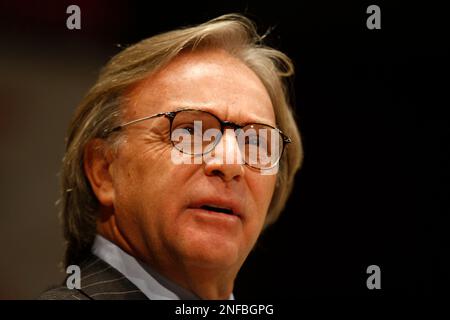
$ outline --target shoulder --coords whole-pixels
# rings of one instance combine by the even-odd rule
[[[76,289],[68,289],[67,287],[61,286],[60,287],[52,288],[42,293],[38,298],[38,300],[89,300],[91,299],[84,294]]]
[[[117,270],[101,259],[91,254],[78,265],[79,269],[80,285],[79,289],[70,289],[64,284],[50,289],[44,292],[38,299],[43,300],[114,300],[118,299],[131,300],[144,300],[148,299],[133,283]]]

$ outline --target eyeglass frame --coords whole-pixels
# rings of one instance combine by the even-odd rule
[[[169,138],[171,142],[172,146],[176,148],[171,138],[173,121],[177,114],[184,111],[192,111],[203,112],[208,114],[212,116],[219,122],[220,126],[221,136],[214,148],[209,151],[204,153],[202,151],[202,155],[212,152],[220,141],[220,140],[223,135],[226,128],[231,128],[235,131],[238,129],[242,129],[250,125],[262,125],[276,130],[280,135],[282,139],[283,144],[281,152],[277,164],[281,159],[285,149],[288,144],[292,143],[291,138],[286,135],[279,129],[270,125],[264,123],[252,122],[241,125],[234,122],[220,119],[218,116],[208,111],[198,109],[186,108],[184,109],[179,109],[175,111],[163,112],[158,113],[126,122],[111,129],[105,129],[103,132],[105,136],[115,132],[119,131],[128,126],[137,123],[147,120],[164,116],[165,118],[169,119],[170,125],[170,129]],[[263,170],[270,169],[272,168],[262,168],[254,167],[250,165],[244,161],[246,165],[254,169]],[[185,153],[190,155],[194,155],[196,154]],[[181,153],[182,151],[177,148]]]

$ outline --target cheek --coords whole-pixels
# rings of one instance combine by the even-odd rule
[[[153,208],[155,198],[159,198],[164,195],[160,190],[165,188],[165,174],[168,170],[165,168],[166,158],[165,153],[155,151],[150,148],[134,148],[130,145],[122,147],[114,163],[113,174],[113,179],[115,195],[115,208],[121,212],[126,211],[128,214],[139,215],[139,212],[151,212]]]
[[[254,173],[252,172],[247,181],[252,197],[252,211],[257,212],[256,218],[251,225],[255,228],[260,230],[263,227],[272,198],[275,189],[276,179],[276,175],[267,176],[263,176],[258,173]]]
[[[154,187],[158,186],[158,180],[163,179],[165,174],[169,170],[170,158],[170,153],[165,145],[148,144],[142,143],[136,146],[130,145],[123,149],[118,156],[117,167],[117,178],[129,188],[137,188],[141,189],[149,187]]]
[[[259,209],[263,210],[263,208],[267,210],[269,206],[274,192],[276,181],[276,175],[266,175],[266,176],[256,173],[256,175],[252,175],[249,184],[253,197]]]
[[[121,155],[117,164],[117,173],[115,181],[115,190],[119,191],[117,201],[119,205],[126,205],[128,211],[138,210],[146,214],[141,218],[149,219],[153,212],[170,211],[174,211],[181,204],[173,200],[179,198],[178,195],[183,194],[182,188],[195,170],[194,166],[182,165],[176,165],[171,162],[171,148],[165,148],[156,149],[148,148],[146,149],[140,148],[140,150],[127,150]]]
[[[115,194],[114,204],[118,226],[136,244],[141,243],[142,239],[146,239],[156,246],[158,241],[157,237],[169,226],[176,204],[171,200],[177,192],[176,188],[182,176],[178,170],[176,175],[170,159],[170,152],[151,150],[130,150],[125,150],[118,156],[113,177]]]

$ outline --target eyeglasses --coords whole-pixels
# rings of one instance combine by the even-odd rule
[[[243,161],[248,166],[257,169],[262,170],[274,168],[278,163],[281,158],[287,144],[291,143],[291,139],[287,136],[279,129],[266,124],[258,123],[249,123],[242,125],[237,124],[233,122],[221,120],[215,115],[207,111],[192,109],[181,109],[176,111],[159,113],[127,122],[111,129],[104,130],[105,135],[122,130],[124,128],[143,121],[165,116],[170,121],[170,140],[174,148],[185,154],[196,156],[208,154],[216,148],[226,128],[234,129]]]

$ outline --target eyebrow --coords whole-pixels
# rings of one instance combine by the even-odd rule
[[[217,114],[214,109],[211,108],[206,106],[202,109],[197,107],[191,106],[186,106],[182,107],[178,107],[173,110],[175,112],[183,110],[192,110],[205,111],[213,114],[220,119],[226,121],[226,120],[234,122],[234,121],[227,119],[222,119],[222,117],[217,115]],[[277,124],[270,121],[266,119],[259,118],[257,119],[247,119],[250,121],[239,122],[235,122],[235,123],[240,125],[255,124],[264,124],[269,125],[273,127],[277,127]]]

